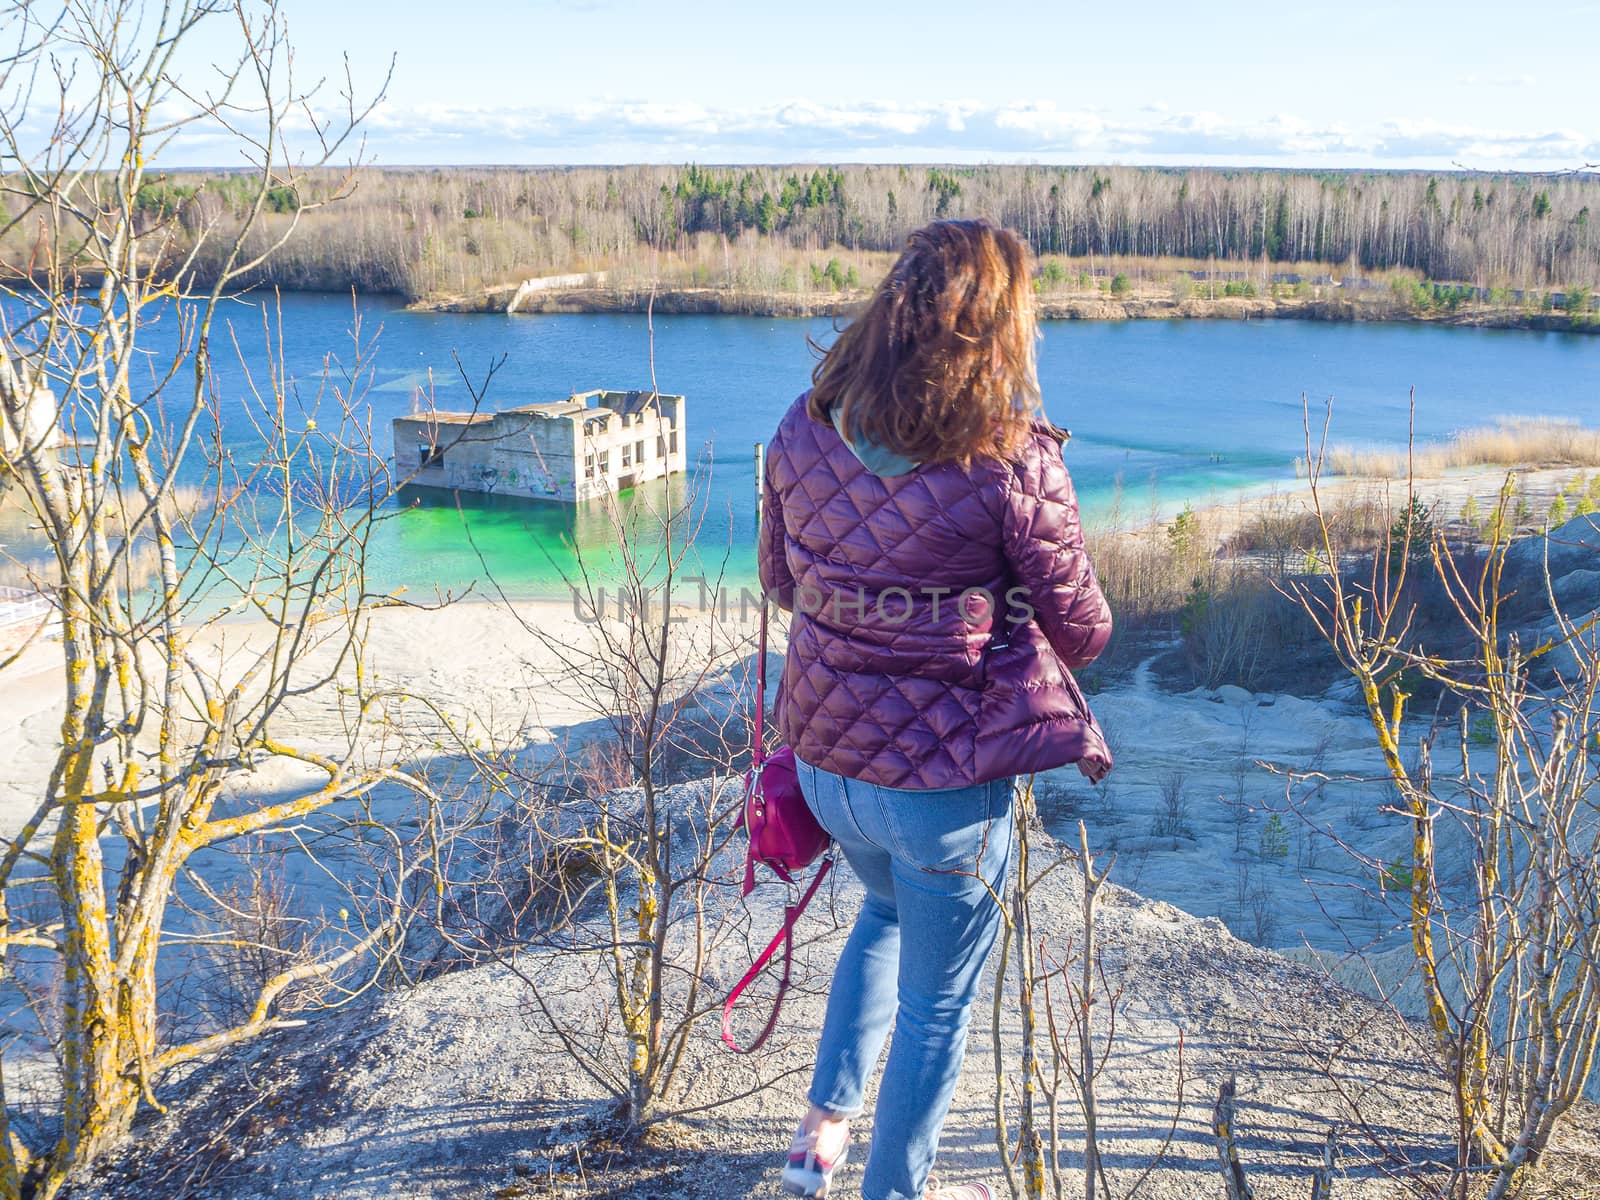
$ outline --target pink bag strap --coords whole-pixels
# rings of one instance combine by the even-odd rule
[[[758,770],[765,758],[764,747],[764,713],[766,689],[766,667],[768,636],[768,602],[764,591],[760,598],[760,610],[757,667],[757,693],[755,698],[754,731],[752,751],[752,768]]]
[[[815,896],[833,864],[832,856],[823,859],[815,877],[797,903],[786,907],[782,929],[776,934],[731,992],[724,1005],[721,1036],[724,1043],[737,1054],[751,1053],[760,1048],[774,1031],[783,1002],[791,981],[794,930],[798,920]],[[748,1047],[740,1047],[735,1039],[732,1024],[734,1006],[743,992],[761,973],[781,946],[783,950],[782,972],[772,1010],[762,1030]]]
[[[767,598],[764,590],[760,597],[759,633],[756,672],[757,689],[755,698],[753,732],[751,754],[751,766],[747,775],[747,802],[749,789],[759,787],[760,769],[766,757],[764,751],[764,719],[768,622]],[[753,854],[747,857],[741,894],[748,896],[756,887],[755,861]],[[745,820],[745,808],[741,806],[739,821],[742,825]],[[760,962],[753,970],[759,970]]]

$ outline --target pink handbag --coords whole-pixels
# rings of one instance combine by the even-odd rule
[[[790,983],[795,923],[815,896],[833,864],[831,857],[824,857],[832,839],[815,818],[801,791],[793,750],[785,745],[766,755],[764,747],[764,721],[768,612],[763,598],[760,621],[752,764],[746,776],[744,804],[741,821],[748,838],[746,866],[742,894],[747,895],[756,887],[756,864],[765,865],[785,883],[794,884],[796,875],[822,858],[822,865],[798,902],[786,907],[783,926],[729,994],[723,1010],[722,1041],[737,1054],[756,1051],[772,1033]],[[783,968],[775,1003],[764,1028],[748,1047],[739,1047],[732,1031],[733,1007],[742,993],[760,974],[781,946],[783,953]]]

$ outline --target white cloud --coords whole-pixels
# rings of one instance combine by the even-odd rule
[[[1047,102],[1013,106],[1000,109],[989,115],[993,127],[1016,140],[1036,141],[1043,148],[1085,149],[1105,144],[1116,136],[1099,114],[1086,110],[1063,110]]]
[[[818,161],[1034,161],[1303,166],[1448,167],[1454,163],[1505,169],[1546,169],[1578,166],[1594,160],[1600,127],[1493,128],[1426,119],[1394,119],[1365,126],[1308,120],[1289,112],[1246,121],[1203,108],[1177,112],[1155,104],[1123,111],[1034,100],[991,106],[970,102],[825,101],[801,97],[779,104],[732,107],[628,97],[598,96],[564,106],[480,106],[440,102],[418,105],[384,104],[366,126],[369,153],[380,163],[747,162]],[[199,141],[176,149],[184,162],[208,163],[217,150]]]
[[[1397,120],[1384,124],[1378,149],[1381,155],[1417,158],[1443,157],[1472,167],[1515,167],[1527,163],[1582,166],[1595,138],[1572,128],[1537,130],[1491,129],[1431,120]]]
[[[935,107],[930,105],[919,109],[890,104],[842,106],[823,105],[801,100],[784,106],[777,114],[778,121],[782,126],[830,131],[845,136],[871,136],[882,133],[891,133],[906,136],[919,133],[934,123],[940,115]]]
[[[1463,77],[1462,81],[1466,86],[1515,89],[1530,88],[1537,82],[1531,74],[1522,74],[1487,76],[1474,74]]]
[[[946,131],[953,133],[961,133],[965,131],[968,118],[982,110],[980,105],[960,102],[950,102],[942,105]]]

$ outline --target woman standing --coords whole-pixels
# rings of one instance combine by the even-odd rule
[[[1016,236],[983,221],[939,221],[915,233],[892,270],[814,370],[813,386],[783,417],[768,454],[759,569],[768,595],[794,614],[777,708],[781,731],[796,753],[804,796],[868,892],[833,977],[806,1113],[791,1147],[782,1182],[790,1194],[822,1198],[849,1148],[849,1122],[863,1110],[866,1085],[894,1021],[895,1033],[880,1085],[862,1191],[865,1200],[990,1200],[983,1183],[925,1190],[964,1053],[971,1004],[1000,924],[1011,843],[1013,777],[1073,762],[1094,780],[1110,769],[1110,754],[1069,671],[1093,661],[1110,637],[1111,616],[1087,557],[1059,433],[1040,419],[1029,257]]]

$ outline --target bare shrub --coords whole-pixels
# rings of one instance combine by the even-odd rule
[[[1283,660],[1285,646],[1295,638],[1301,619],[1264,576],[1218,565],[1202,577],[1195,577],[1180,616],[1184,651],[1196,683],[1210,688],[1231,682],[1252,689],[1261,685]]]
[[[179,903],[197,917],[198,931],[181,936],[180,944],[209,960],[204,969],[194,972],[195,1003],[217,1023],[238,1024],[246,1020],[259,995],[275,976],[296,963],[314,960],[318,933],[326,932],[321,919],[307,915],[286,879],[282,853],[273,853],[260,844],[240,847],[236,857],[242,868],[215,888],[198,874],[191,879],[198,896],[194,904],[180,898]],[[317,996],[308,990],[288,994],[277,1006],[284,1013],[315,1007]]]
[[[1514,487],[1509,479],[1489,525],[1487,553],[1464,567],[1434,531],[1429,565],[1447,594],[1461,637],[1450,656],[1426,650],[1410,633],[1418,608],[1405,583],[1416,562],[1410,525],[1391,531],[1398,544],[1375,556],[1365,574],[1334,575],[1322,592],[1293,591],[1360,689],[1394,795],[1393,812],[1408,824],[1411,851],[1403,863],[1380,864],[1381,883],[1403,899],[1425,1017],[1457,1115],[1454,1192],[1465,1198],[1477,1179],[1494,1200],[1526,1186],[1556,1131],[1587,1085],[1600,1041],[1600,935],[1593,867],[1600,848],[1592,754],[1600,712],[1600,657],[1591,617],[1570,621],[1557,604],[1548,576],[1543,583],[1557,636],[1529,648],[1502,625]],[[1409,718],[1408,701],[1424,679],[1455,707],[1446,720]],[[1535,687],[1530,675],[1539,657],[1561,648],[1567,659],[1551,685]],[[1309,414],[1307,432],[1313,502],[1319,495],[1322,459],[1312,453]],[[1336,534],[1325,526],[1326,558],[1341,561]],[[1442,738],[1455,767],[1440,771]],[[1473,736],[1481,722],[1493,730],[1489,739]]]
[[[1254,807],[1249,800],[1247,782],[1254,766],[1251,754],[1251,732],[1256,710],[1252,707],[1241,707],[1240,712],[1241,727],[1234,758],[1230,767],[1232,791],[1218,796],[1227,813],[1234,836],[1233,850],[1237,854],[1245,850],[1245,832],[1251,821]]]
[[[1297,497],[1284,499],[1255,507],[1250,518],[1240,523],[1222,542],[1222,551],[1229,556],[1254,558],[1261,562],[1269,578],[1278,579],[1305,572],[1308,560],[1320,571],[1328,569],[1320,560],[1323,549],[1318,516]],[[1330,495],[1325,517],[1338,533],[1340,547],[1347,553],[1369,552],[1381,544],[1392,521],[1389,504],[1381,492],[1369,486],[1349,487]]]
[[[1151,832],[1154,837],[1171,839],[1173,850],[1178,849],[1181,840],[1194,838],[1190,818],[1190,806],[1186,790],[1186,774],[1181,770],[1175,769],[1165,773],[1158,782],[1161,806],[1152,824]]]
[[[1270,945],[1276,935],[1279,925],[1277,899],[1267,880],[1262,877],[1252,887],[1246,899],[1246,911],[1241,915],[1244,927],[1247,931],[1247,939],[1255,945],[1265,947]]]
[[[1288,549],[1289,532],[1273,532],[1275,549],[1261,532],[1236,531],[1220,542],[1202,516],[1187,510],[1172,522],[1124,532],[1114,524],[1089,531],[1086,537],[1098,578],[1116,618],[1117,631],[1101,662],[1110,670],[1127,670],[1146,654],[1179,645],[1189,676],[1202,687],[1232,683],[1253,689],[1272,685],[1284,677],[1284,663],[1304,653],[1313,632],[1296,606],[1285,602],[1273,585],[1283,572],[1303,566],[1304,552]]]
[[[699,475],[602,501],[614,540],[603,556],[579,550],[567,580],[582,629],[552,628],[509,609],[540,654],[534,673],[539,688],[577,707],[591,730],[584,741],[559,745],[555,761],[538,766],[496,747],[475,754],[480,774],[499,780],[519,818],[482,867],[445,939],[465,961],[495,960],[517,973],[528,989],[530,1015],[612,1099],[617,1132],[630,1140],[685,1109],[701,1110],[735,1097],[701,1095],[697,1030],[716,1002],[712,956],[742,929],[740,907],[732,901],[738,872],[739,767],[751,744],[752,628],[762,599],[736,605],[703,602],[720,584],[693,574],[693,538],[705,508],[704,463]],[[534,965],[553,952],[564,968],[551,972]],[[751,1090],[771,1085],[756,1066]],[[703,782],[674,788],[673,781],[687,776]]]
[[[1112,528],[1086,528],[1085,539],[1098,579],[1116,619],[1114,632],[1097,670],[1132,667],[1152,639],[1164,641],[1176,635],[1178,615],[1192,577],[1183,570],[1166,539],[1157,531],[1128,532]]]
[[[1042,1200],[1063,1195],[1068,1181],[1061,1163],[1063,1102],[1073,1103],[1083,1124],[1083,1195],[1089,1200],[1134,1200],[1167,1156],[1182,1112],[1185,1075],[1182,1032],[1178,1044],[1178,1076],[1172,1121],[1156,1154],[1119,1198],[1112,1191],[1101,1154],[1097,1085],[1115,1051],[1123,990],[1109,977],[1096,937],[1096,901],[1116,858],[1097,869],[1084,824],[1079,821],[1076,863],[1080,884],[1081,924],[1056,950],[1035,928],[1031,895],[1042,877],[1062,864],[1060,859],[1040,865],[1034,861],[1033,825],[1034,783],[1031,775],[1019,790],[1015,808],[1018,867],[1009,898],[995,897],[1005,913],[995,977],[991,1026],[995,1065],[994,1114],[996,1143],[1013,1200]],[[1016,1002],[1022,1025],[1015,1083],[1008,1074],[1002,1027],[1006,999],[1005,980],[1014,964],[1016,972]],[[1015,1106],[1016,1122],[1014,1132],[1008,1116],[1009,1106]]]
[[[1231,1075],[1221,1086],[1212,1111],[1211,1126],[1224,1182],[1226,1200],[1253,1200],[1255,1193],[1249,1182],[1243,1158],[1238,1145],[1237,1080]],[[1326,1136],[1321,1161],[1313,1174],[1310,1193],[1311,1200],[1332,1200],[1334,1175],[1337,1163],[1337,1130],[1330,1128]]]
[[[1262,889],[1250,859],[1241,855],[1235,862],[1233,871],[1229,879],[1229,896],[1232,915],[1232,926],[1237,936],[1248,938],[1251,913],[1257,896]]]

